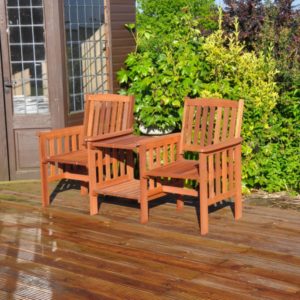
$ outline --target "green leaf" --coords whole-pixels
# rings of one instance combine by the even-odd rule
[[[181,105],[180,101],[178,100],[176,100],[172,102],[173,107],[180,107]]]
[[[128,81],[128,75],[126,70],[122,69],[117,73],[117,77],[119,81],[122,85],[122,83],[127,83]]]

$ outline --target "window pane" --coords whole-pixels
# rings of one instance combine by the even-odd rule
[[[31,2],[30,4],[31,0],[19,0],[19,5],[22,6],[28,6],[26,7],[30,6]]]
[[[32,28],[30,27],[23,27],[21,28],[22,38],[22,43],[32,43],[33,41],[33,35]]]
[[[8,13],[9,25],[18,25],[20,23],[19,18],[19,10],[17,9],[8,9]]]
[[[10,38],[10,43],[20,43],[20,28],[18,27],[12,27],[9,32]]]
[[[7,10],[11,63],[11,70],[13,86],[13,96],[14,114],[34,114],[38,113],[42,114],[49,113],[48,96],[47,67],[45,60],[44,27],[43,12],[43,0],[25,0],[11,1],[7,0]],[[36,22],[40,26],[34,26]],[[8,7],[14,6],[13,9]]]
[[[20,9],[21,23],[23,25],[30,25],[32,22],[31,9],[23,8]]]
[[[42,6],[43,5],[42,0],[32,0],[32,5],[35,6]]]
[[[34,27],[34,41],[40,43],[44,42],[44,28],[42,27]]]
[[[65,0],[64,4],[65,26],[66,34],[68,66],[69,84],[69,111],[72,112],[83,110],[84,98],[84,94],[89,93],[104,93],[108,92],[108,86],[106,78],[106,74],[107,70],[106,65],[105,41],[103,39],[105,36],[104,11],[103,0],[77,0],[75,1]]]
[[[35,48],[35,60],[40,61],[45,59],[45,49],[43,45],[36,45]]]
[[[24,63],[23,66],[24,70],[24,74],[23,75],[24,79],[34,79],[36,77],[35,74],[35,64],[33,63]]]
[[[18,0],[7,0],[7,5],[8,7],[13,6],[17,6],[18,4]]]
[[[23,59],[25,61],[30,61],[34,60],[34,55],[33,48],[35,48],[31,45],[23,45],[22,49]]]
[[[33,24],[43,24],[43,9],[41,8],[33,8]]]
[[[11,54],[10,52],[11,56],[11,61],[21,61],[21,46],[19,46],[13,45],[15,46],[11,46],[10,48]]]

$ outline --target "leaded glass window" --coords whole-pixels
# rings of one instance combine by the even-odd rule
[[[14,114],[37,114],[49,113],[48,94],[47,66],[45,56],[44,21],[43,0],[7,0],[7,12],[9,39],[11,66],[13,101]]]
[[[107,75],[107,60],[105,48],[106,46],[106,41],[104,15],[104,0],[64,0],[64,9],[67,51],[69,96],[69,113],[83,111],[84,107],[84,94],[91,93],[104,93],[108,92]]]

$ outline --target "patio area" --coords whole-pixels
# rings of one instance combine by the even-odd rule
[[[139,224],[139,210],[136,203],[119,199],[107,198],[101,204],[99,215],[89,216],[88,196],[81,197],[77,186],[65,181],[58,187],[56,196],[51,206],[42,210],[40,196],[40,184],[37,180],[19,183],[0,183],[0,299],[138,299],[279,299],[300,299],[300,211],[289,209],[283,209],[258,205],[254,198],[244,201],[243,218],[239,221],[234,221],[230,205],[225,204],[221,207],[213,207],[209,216],[209,232],[205,237],[199,235],[197,209],[192,201],[188,199],[183,211],[176,211],[176,205],[172,198],[151,204],[149,224],[143,225]]]

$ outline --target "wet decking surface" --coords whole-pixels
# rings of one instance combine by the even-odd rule
[[[146,225],[140,225],[138,206],[119,199],[109,199],[102,204],[100,214],[92,217],[88,215],[88,198],[79,196],[79,190],[70,190],[58,194],[49,209],[41,209],[38,183],[0,184],[0,299],[174,299],[300,299],[300,212],[245,204],[243,218],[236,223],[229,206],[212,211],[209,217],[209,234],[203,238],[199,233],[195,206],[188,203],[182,212],[178,212],[174,203],[168,202],[153,206],[150,210],[150,222]]]

